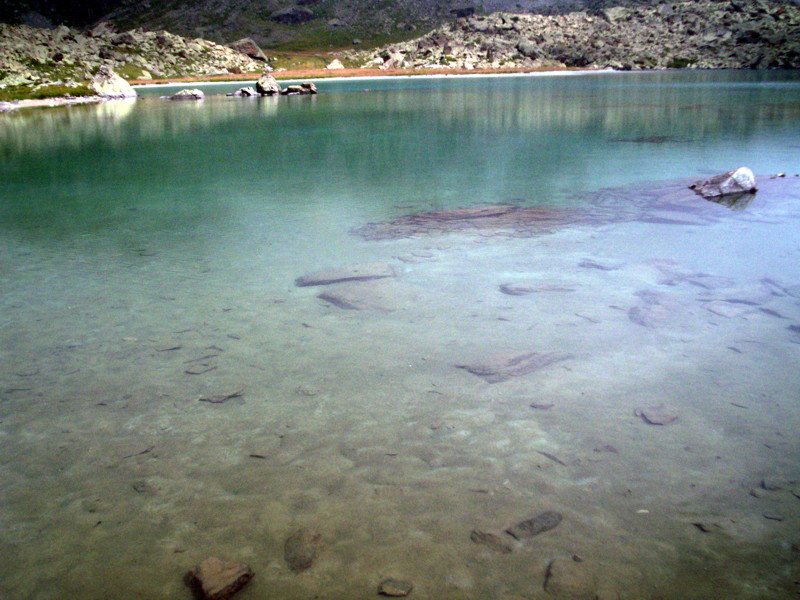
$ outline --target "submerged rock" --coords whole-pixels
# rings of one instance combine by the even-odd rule
[[[389,312],[400,308],[405,302],[413,299],[413,295],[405,288],[393,280],[373,280],[369,281],[357,281],[349,282],[330,287],[317,297],[339,308],[349,310],[361,310],[370,309]]]
[[[401,239],[421,235],[435,235],[468,232],[520,237],[527,237],[550,231],[557,226],[578,221],[582,218],[578,213],[566,209],[546,206],[522,207],[511,205],[494,205],[481,207],[463,208],[419,213],[403,216],[388,222],[370,223],[354,230],[354,234],[370,241]]]
[[[248,565],[224,560],[214,557],[208,557],[187,574],[186,581],[195,591],[197,596],[203,600],[227,600],[240,590],[251,580],[254,575],[253,571]]]
[[[520,522],[506,529],[506,533],[518,540],[530,538],[555,528],[559,525],[562,520],[562,514],[552,511],[548,511],[531,518]]]
[[[393,277],[395,276],[393,269],[386,262],[373,262],[357,264],[347,267],[317,271],[300,277],[295,280],[295,285],[299,287],[328,285],[333,284],[352,281],[363,281]]]
[[[555,352],[547,353],[538,353],[532,352],[508,358],[502,357],[491,359],[485,363],[461,364],[455,366],[481,378],[490,383],[502,382],[518,376],[526,375],[550,365],[559,362],[572,358],[571,354]]]
[[[670,411],[661,404],[656,406],[636,409],[634,415],[641,418],[645,423],[652,425],[666,425],[678,419],[678,416]]]
[[[287,538],[284,544],[284,558],[291,571],[296,572],[304,571],[312,566],[323,544],[322,535],[313,529],[304,528],[297,531]]]
[[[383,580],[379,585],[378,592],[381,595],[391,597],[404,597],[411,593],[413,589],[413,584],[406,581],[391,578]]]
[[[544,589],[550,596],[567,600],[594,600],[598,599],[597,580],[595,575],[585,563],[566,559],[554,559],[548,564],[545,574]]]
[[[494,534],[477,530],[472,530],[470,537],[471,541],[477,544],[484,545],[496,552],[503,554],[507,554],[512,552],[511,546],[505,542],[498,536]]]
[[[717,200],[725,196],[739,195],[744,194],[751,194],[756,192],[756,181],[753,173],[748,167],[740,167],[740,168],[718,175],[707,180],[697,182],[688,187],[706,199]]]
[[[111,99],[137,98],[137,92],[123,78],[118,75],[108,65],[102,65],[91,80],[90,87],[100,96]]]

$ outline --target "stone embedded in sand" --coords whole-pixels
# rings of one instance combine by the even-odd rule
[[[413,295],[404,287],[393,280],[370,280],[349,282],[332,286],[317,296],[321,299],[339,308],[347,310],[375,310],[389,312],[401,308],[403,304],[413,299]]]
[[[548,565],[545,573],[544,588],[548,595],[557,598],[567,600],[594,600],[598,597],[597,580],[596,576],[585,563],[566,559],[554,559]]]
[[[318,271],[300,277],[295,280],[295,285],[299,287],[331,285],[337,283],[357,281],[363,281],[386,278],[390,278],[396,276],[393,270],[386,262],[373,262],[369,263],[358,264],[347,267],[336,269],[330,269]]]
[[[287,538],[284,544],[284,558],[292,572],[301,572],[311,567],[317,555],[322,548],[323,542],[322,535],[313,529],[302,528]]]
[[[477,544],[485,545],[494,551],[503,554],[507,554],[512,552],[511,546],[506,543],[498,536],[494,534],[477,530],[472,530],[470,537],[471,541]]]
[[[391,597],[404,597],[411,593],[413,589],[413,584],[406,581],[391,578],[383,580],[379,585],[378,592],[381,595]]]
[[[500,291],[506,295],[519,296],[543,292],[572,292],[576,288],[556,283],[518,282],[516,283],[507,283],[499,286]]]
[[[664,294],[647,290],[643,290],[635,294],[640,298],[640,302],[628,310],[628,316],[631,321],[639,325],[649,328],[656,328],[666,326],[669,322],[675,310],[675,304],[669,297]]]
[[[641,418],[648,424],[653,425],[666,425],[676,420],[678,416],[666,409],[663,404],[657,406],[637,409],[634,411],[634,415]]]
[[[529,374],[552,364],[572,358],[571,354],[554,352],[548,353],[538,353],[532,352],[508,358],[504,357],[493,358],[485,363],[465,364],[454,365],[458,368],[463,369],[472,374],[482,378],[489,383],[496,383],[505,381],[515,377]]]
[[[562,520],[562,514],[552,511],[548,511],[531,518],[520,522],[506,529],[506,533],[518,540],[530,538],[555,528],[559,525]]]
[[[611,271],[620,269],[622,265],[618,263],[601,262],[591,259],[585,259],[577,263],[579,267],[594,269],[604,271]]]
[[[246,564],[232,562],[213,557],[208,557],[187,574],[187,581],[196,591],[198,596],[203,600],[226,600],[230,598],[247,584],[254,575],[252,569]]]

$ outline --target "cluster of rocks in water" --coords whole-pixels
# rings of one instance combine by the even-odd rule
[[[189,39],[163,31],[150,31],[134,30],[119,32],[113,25],[103,22],[87,32],[61,25],[53,29],[37,28],[21,25],[0,24],[0,86],[34,85],[44,83],[58,83],[77,86],[85,84],[101,66],[109,67],[127,78],[145,80],[153,78],[184,76],[205,76],[222,74],[255,72],[263,70],[264,63],[251,57],[239,50],[201,39]]]
[[[632,69],[690,68],[800,68],[800,7],[793,4],[758,0],[699,0],[679,2],[661,2],[656,6],[616,7],[595,11],[583,11],[560,15],[496,13],[489,15],[473,15],[444,25],[416,40],[390,45],[360,57],[369,66],[387,69],[416,68],[502,69],[561,67]]]
[[[193,590],[195,597],[201,600],[226,600],[232,597],[249,583],[255,575],[253,569],[247,564],[210,556],[186,573],[184,581]],[[547,511],[513,524],[504,531],[508,539],[493,533],[473,530],[470,535],[471,542],[502,554],[510,554],[513,550],[512,542],[524,543],[529,539],[554,529],[562,522],[564,516],[554,511]],[[284,561],[291,572],[298,574],[312,568],[325,546],[323,535],[314,528],[300,528],[289,535],[284,542]],[[389,597],[404,597],[409,595],[415,587],[411,581],[389,577],[381,580],[376,589],[378,595]],[[554,578],[551,569],[558,559],[549,562],[544,581],[544,587],[552,586]],[[572,589],[571,577],[557,576],[556,584]]]
[[[306,82],[288,85],[286,88],[282,88],[274,76],[267,72],[262,75],[256,83],[254,88],[251,86],[243,87],[236,91],[227,94],[228,96],[245,97],[271,96],[282,95],[313,95],[319,93],[313,82]]]

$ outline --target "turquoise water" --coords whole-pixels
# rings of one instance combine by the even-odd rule
[[[257,576],[238,598],[367,597],[387,576],[410,581],[420,598],[794,598],[800,573],[798,464],[800,321],[800,76],[797,72],[665,73],[320,81],[318,96],[248,99],[224,97],[238,85],[209,85],[201,103],[171,103],[158,98],[175,89],[147,87],[138,101],[2,115],[0,137],[0,480],[0,589],[2,598],[189,598],[182,573],[210,554],[250,563]],[[757,174],[760,191],[737,211],[701,199],[685,188],[689,182],[745,165]],[[394,276],[367,283],[297,287],[294,280],[311,272],[377,262]],[[311,569],[297,575],[286,567],[282,543],[301,526],[319,531],[325,544]],[[432,221],[408,215],[498,205],[517,207],[512,218]],[[545,510],[563,514],[558,528],[518,543],[502,531]],[[469,540],[472,529],[498,534],[513,550],[505,555]],[[504,363],[512,375],[494,383],[460,367]],[[666,426],[649,425],[637,414],[658,405],[679,418]],[[506,361],[533,353],[560,359],[516,371]],[[509,283],[526,289],[518,296],[502,292]]]

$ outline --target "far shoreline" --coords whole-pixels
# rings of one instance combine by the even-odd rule
[[[358,68],[329,70],[321,69],[274,71],[270,73],[280,82],[291,82],[303,80],[382,80],[398,78],[426,77],[435,78],[471,76],[524,76],[573,75],[618,72],[607,68],[602,69],[543,67],[527,69],[392,69]],[[253,73],[250,78],[245,78],[247,74],[232,74],[203,77],[188,77],[147,80],[129,80],[130,85],[137,88],[151,88],[184,84],[222,85],[247,84],[260,77],[261,73]]]
[[[596,69],[557,67],[543,67],[527,69],[391,69],[387,70],[370,68],[295,70],[270,72],[278,81],[286,83],[314,80],[335,81],[351,80],[360,81],[418,78],[505,77],[546,76],[567,76],[615,73],[622,72],[610,68]],[[252,85],[264,73],[231,74],[191,77],[170,78],[151,80],[128,80],[129,84],[136,89],[147,89],[177,87],[188,87],[194,84],[206,86],[221,85]],[[49,108],[101,103],[118,99],[93,96],[60,96],[43,99],[24,99],[4,102],[0,102],[0,114],[16,112],[21,109],[32,108]],[[135,100],[135,98],[128,98],[124,100]]]

